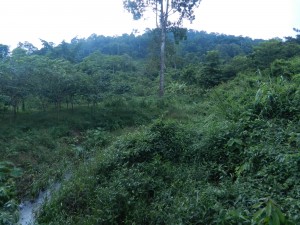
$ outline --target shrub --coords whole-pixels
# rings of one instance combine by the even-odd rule
[[[21,174],[21,170],[15,167],[13,163],[7,162],[0,162],[0,224],[9,225],[16,224],[16,223],[18,219],[18,206],[15,199],[16,195],[15,178],[19,177]]]

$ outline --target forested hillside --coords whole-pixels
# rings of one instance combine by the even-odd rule
[[[300,34],[294,38],[262,40],[189,30],[178,39],[175,33],[169,32],[167,42],[165,96],[158,97],[159,47],[157,30],[149,30],[140,36],[124,34],[118,37],[107,37],[94,34],[85,39],[73,38],[70,43],[64,41],[58,45],[41,39],[43,47],[39,49],[27,42],[21,43],[14,50],[0,43],[0,224],[17,224],[19,220],[20,201],[37,198],[39,193],[58,181],[62,185],[40,209],[36,217],[36,224],[249,224],[300,224],[300,47]]]

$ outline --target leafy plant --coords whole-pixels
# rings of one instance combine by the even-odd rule
[[[17,168],[10,162],[5,161],[3,162],[4,161],[0,162],[0,209],[0,224],[9,225],[15,224],[17,222],[18,218],[18,205],[16,202],[16,192],[15,179],[21,176],[21,170]]]
[[[288,220],[282,212],[279,207],[272,199],[268,198],[265,198],[260,200],[260,202],[253,206],[254,208],[259,210],[253,215],[253,221],[255,224],[264,225],[286,225],[293,224],[292,222]]]

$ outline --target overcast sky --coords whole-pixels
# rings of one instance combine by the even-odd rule
[[[153,18],[150,14],[146,20],[133,21],[132,16],[123,9],[122,0],[0,0],[0,43],[9,45],[14,48],[18,42],[28,41],[32,43],[36,46],[40,47],[40,38],[58,44],[63,40],[70,41],[70,39],[76,36],[80,38],[89,36],[93,33],[100,35],[120,35],[124,33],[130,33],[135,29],[142,31],[147,27],[153,28],[155,24]],[[300,28],[300,0],[202,0],[200,6],[196,11],[196,19],[192,25],[185,23],[185,26],[197,30],[204,30],[208,32],[214,32],[268,39],[275,37],[279,37],[290,36],[295,34],[292,29],[293,27]]]

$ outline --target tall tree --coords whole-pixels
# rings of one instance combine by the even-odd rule
[[[199,6],[201,0],[123,0],[124,8],[132,14],[134,19],[137,20],[143,17],[144,13],[148,10],[153,10],[156,15],[156,24],[160,31],[160,76],[159,95],[162,96],[164,95],[164,82],[165,62],[166,52],[165,54],[166,44],[166,36],[168,28],[174,27],[178,27],[182,25],[183,19],[187,19],[191,22],[195,19],[194,12],[194,8]]]

